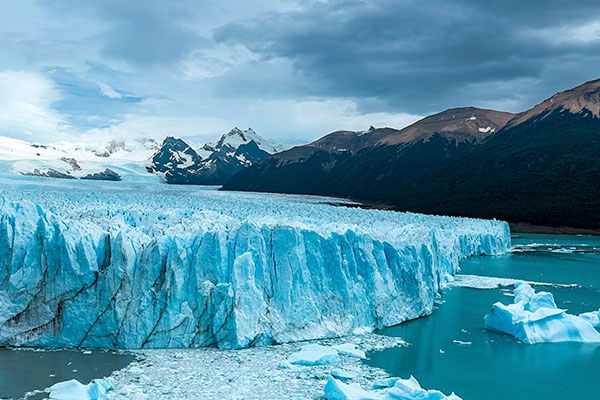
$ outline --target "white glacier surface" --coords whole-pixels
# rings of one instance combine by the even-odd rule
[[[444,217],[324,205],[331,200],[318,197],[222,192],[194,187],[177,187],[145,183],[125,185],[108,182],[61,182],[59,187],[48,181],[22,179],[16,182],[3,180],[0,189],[0,345],[56,347],[149,348],[179,348],[212,346],[238,348],[363,333],[429,314],[441,287],[457,272],[459,260],[474,255],[491,255],[505,253],[511,244],[508,226],[505,222]]]
[[[569,314],[564,310],[557,307],[552,294],[548,292],[535,292],[531,286],[525,283],[516,283],[514,291],[514,303],[507,305],[498,302],[494,304],[491,312],[484,317],[484,323],[486,328],[511,335],[525,343],[530,344],[549,342],[566,342],[570,341],[579,342],[600,343],[600,333],[593,327],[593,314],[578,316]]]

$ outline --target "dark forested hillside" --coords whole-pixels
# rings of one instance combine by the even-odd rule
[[[373,141],[362,140],[366,145],[345,149],[336,138],[336,148],[311,144],[276,154],[234,176],[225,186],[225,190],[248,190],[316,194],[346,197],[404,210],[419,212],[502,219],[512,222],[525,222],[538,225],[600,229],[600,81],[593,81],[556,95],[524,113],[514,116],[496,114],[492,111],[469,108],[470,117],[461,109],[450,110],[425,119],[401,131],[390,130]],[[336,137],[354,143],[349,137],[338,133]],[[328,136],[314,143],[329,143]],[[481,123],[486,115],[496,123],[491,125],[489,118]]]

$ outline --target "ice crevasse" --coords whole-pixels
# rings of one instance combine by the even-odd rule
[[[436,295],[447,279],[457,271],[459,259],[474,255],[503,253],[511,246],[508,226],[505,222],[430,216],[310,204],[277,198],[271,201],[258,197],[213,192],[193,197],[174,194],[88,193],[36,192],[32,190],[5,194],[0,200],[0,345],[21,345],[51,347],[128,348],[179,348],[209,346],[236,348],[346,335],[388,326],[431,313]]]

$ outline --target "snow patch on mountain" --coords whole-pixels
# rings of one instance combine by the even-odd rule
[[[232,149],[237,149],[240,145],[247,144],[253,141],[256,143],[259,148],[270,154],[273,154],[281,151],[286,147],[281,144],[263,137],[259,135],[251,128],[244,130],[234,127],[232,130],[225,134],[215,143],[207,143],[201,149],[208,152],[217,151],[226,146],[230,147]]]
[[[168,137],[152,157],[148,170],[162,175],[167,183],[188,184],[220,185],[225,183],[238,172],[264,159],[277,150],[280,146],[259,136],[250,128],[244,131],[236,128],[223,135],[217,143],[209,143],[196,150],[181,139]]]
[[[82,143],[69,142],[63,141],[47,144],[34,143],[6,137],[0,137],[0,164],[6,166],[5,171],[18,175],[29,175],[79,178],[100,173],[108,169],[121,175],[147,175],[144,165],[152,154],[158,149],[158,143],[151,139]]]

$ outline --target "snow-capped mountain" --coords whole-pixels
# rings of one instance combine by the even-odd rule
[[[199,184],[218,185],[223,184],[239,171],[254,164],[279,150],[282,146],[261,137],[250,128],[243,131],[236,127],[224,135],[215,143],[207,143],[195,151],[187,142],[169,136],[152,157],[147,168],[150,172],[161,174],[167,183],[180,184]]]
[[[259,136],[253,129],[249,128],[243,131],[236,127],[229,132],[225,134],[215,143],[208,143],[203,146],[201,150],[211,152],[218,151],[226,146],[236,149],[241,145],[247,144],[253,141],[257,146],[259,148],[270,154],[274,154],[283,150],[284,146],[271,140]]]
[[[158,147],[158,143],[151,139],[117,141],[113,140],[105,142],[87,143],[63,141],[49,144],[41,144],[5,137],[0,137],[0,164],[5,172],[21,175],[74,179],[78,178],[87,179],[120,180],[122,175],[146,175],[144,165]]]
[[[195,149],[182,139],[167,137],[161,144],[152,139],[138,139],[119,141],[114,140],[102,142],[89,143],[64,141],[47,144],[34,143],[6,137],[0,137],[0,165],[3,171],[17,175],[69,179],[83,179],[120,181],[124,176],[142,176],[151,177],[149,173],[161,175],[167,183],[186,184],[223,184],[232,176],[244,168],[250,166],[282,148],[282,146],[263,138],[251,129],[243,130],[234,128],[214,143],[208,143]]]

